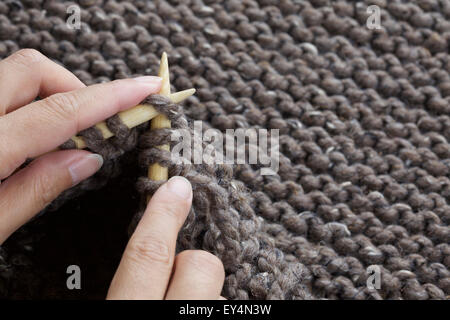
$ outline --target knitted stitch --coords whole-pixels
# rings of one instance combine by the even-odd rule
[[[448,0],[383,1],[272,0],[102,1],[81,1],[82,27],[79,31],[66,28],[68,1],[25,0],[0,2],[0,56],[5,57],[22,47],[34,47],[63,64],[87,84],[141,74],[155,74],[162,50],[169,54],[172,83],[176,89],[197,88],[197,94],[182,105],[187,117],[179,115],[180,125],[189,126],[190,120],[202,120],[205,126],[219,129],[252,128],[280,129],[280,168],[275,176],[261,176],[258,169],[249,165],[223,166],[173,166],[163,152],[158,153],[154,146],[167,141],[170,130],[148,131],[146,124],[130,131],[114,118],[108,120],[108,128],[117,127],[116,137],[105,143],[92,128],[83,133],[92,151],[112,155],[99,173],[63,195],[52,206],[56,207],[81,192],[107,184],[112,171],[120,178],[132,171],[127,156],[137,151],[142,166],[155,161],[168,165],[172,174],[182,174],[192,181],[194,189],[194,206],[178,239],[178,250],[190,248],[205,249],[219,256],[225,265],[227,275],[223,295],[229,298],[293,299],[297,298],[364,299],[445,299],[450,293],[450,66],[450,4]],[[39,274],[33,271],[26,246],[39,246],[39,239],[30,236],[26,226],[0,253],[0,295],[21,296],[13,290],[20,283],[30,282],[29,290],[36,293]],[[367,7],[373,3],[382,9],[381,29],[367,29]],[[369,290],[366,284],[370,264],[381,268],[381,289]],[[137,190],[142,193],[153,192],[158,185],[148,180],[142,171]],[[162,101],[160,112],[167,114],[168,101]],[[33,228],[45,233],[46,224]]]

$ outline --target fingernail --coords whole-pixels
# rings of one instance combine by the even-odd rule
[[[175,194],[179,197],[183,199],[188,199],[191,197],[192,193],[192,188],[190,182],[185,178],[180,176],[177,176],[170,178],[167,183],[168,190]]]
[[[71,175],[73,184],[74,185],[91,176],[101,168],[103,164],[103,159],[101,155],[95,154],[90,154],[85,156],[70,164],[68,169]]]
[[[162,78],[161,77],[153,76],[142,76],[134,78],[133,79],[133,80],[144,83],[151,84],[159,84],[162,82]]]

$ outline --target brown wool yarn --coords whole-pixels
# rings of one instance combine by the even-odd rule
[[[37,258],[30,249],[42,246],[41,235],[50,230],[52,215],[64,215],[64,208],[117,179],[125,179],[139,164],[142,170],[133,177],[142,201],[161,184],[147,179],[144,168],[155,161],[169,167],[169,175],[183,175],[192,182],[194,193],[193,208],[178,238],[178,249],[205,249],[217,255],[225,264],[226,278],[222,296],[232,299],[446,299],[450,294],[450,3],[445,0],[384,1],[202,0],[119,1],[109,0],[79,1],[82,25],[80,31],[66,28],[67,8],[72,1],[31,0],[13,1],[0,1],[0,57],[4,58],[21,48],[32,47],[64,65],[87,84],[144,74],[156,74],[160,54],[166,50],[170,60],[172,85],[177,89],[196,88],[198,93],[179,106],[158,95],[149,96],[146,100],[171,119],[173,128],[148,131],[147,123],[130,130],[116,116],[107,120],[107,126],[116,136],[105,141],[94,127],[80,133],[91,150],[105,156],[105,165],[96,175],[64,193],[47,208],[48,212],[24,227],[0,249],[0,297],[37,297],[42,290],[51,296],[64,294],[54,277],[34,270]],[[258,167],[247,165],[179,165],[171,162],[170,155],[154,147],[169,142],[171,130],[191,129],[194,120],[201,120],[205,128],[227,129],[248,128],[280,129],[280,168],[275,176],[262,176]],[[382,15],[382,29],[367,29],[367,5],[378,4]],[[381,271],[381,288],[373,291],[367,287],[368,267],[374,265]],[[120,232],[132,231],[142,213],[142,205],[130,223],[124,223]],[[75,147],[69,140],[62,148]],[[92,279],[103,271],[93,271]]]

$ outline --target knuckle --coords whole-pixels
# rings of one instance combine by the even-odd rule
[[[9,61],[13,63],[25,66],[29,66],[37,62],[41,61],[46,57],[38,51],[34,49],[26,48],[28,49],[22,49],[18,51],[11,55]]]
[[[206,251],[202,250],[188,250],[180,253],[179,256],[186,264],[195,269],[206,276],[213,279],[218,279],[223,278],[225,273],[223,264],[221,260],[214,255]]]
[[[172,258],[171,251],[169,246],[166,242],[161,240],[154,236],[148,236],[144,237],[138,237],[134,239],[131,239],[126,251],[127,258],[133,263],[137,265],[152,266],[157,265],[162,268],[166,269],[170,269],[172,264]]]
[[[77,119],[78,115],[79,102],[77,97],[74,93],[68,92],[65,93],[58,93],[51,96],[43,100],[44,105],[48,108],[50,113],[56,116],[62,120],[70,120]]]

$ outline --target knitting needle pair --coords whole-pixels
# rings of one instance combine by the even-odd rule
[[[153,130],[161,128],[170,128],[171,126],[170,120],[164,115],[158,113],[154,107],[150,105],[138,105],[130,109],[118,113],[118,115],[124,124],[130,129],[151,120],[150,130]],[[160,66],[158,75],[162,80],[162,85],[159,94],[167,97],[174,103],[179,103],[191,96],[195,93],[195,89],[193,88],[175,93],[171,93],[170,84],[170,78],[167,54],[163,52],[160,62]],[[164,181],[168,179],[168,168],[164,167],[157,163],[149,165],[148,176],[151,180],[158,181]],[[105,139],[111,138],[114,134],[109,129],[104,121],[95,125],[100,131]],[[87,147],[82,137],[75,136],[71,138],[79,150]],[[170,145],[162,145],[157,147],[164,150],[170,151]]]

